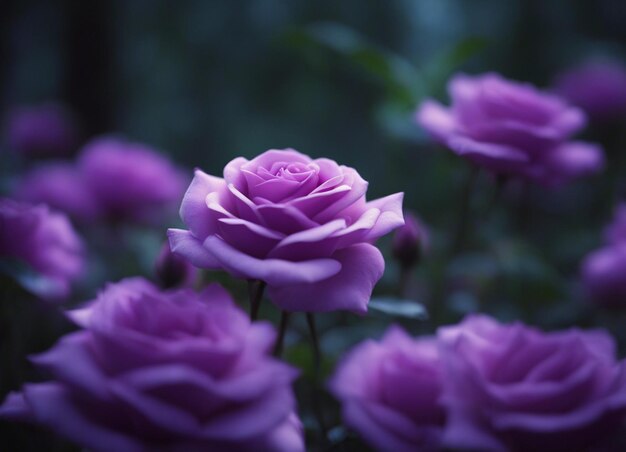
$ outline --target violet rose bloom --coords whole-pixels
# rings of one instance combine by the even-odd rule
[[[604,165],[604,154],[598,145],[577,141],[568,140],[585,125],[585,115],[581,110],[569,106],[559,98],[540,91],[530,85],[509,81],[494,73],[478,76],[458,75],[452,78],[448,86],[452,104],[448,109],[432,99],[424,101],[416,113],[416,121],[439,141],[458,155],[493,173],[526,178],[551,187],[579,177],[600,171]]]
[[[33,358],[34,363],[53,377],[53,381],[25,385],[21,393],[11,393],[0,409],[0,417],[38,423],[90,450],[125,452],[161,450],[174,451],[266,450],[291,452],[304,450],[301,426],[294,414],[295,402],[291,384],[297,374],[296,370],[270,356],[268,352],[275,340],[275,333],[270,324],[264,322],[250,323],[243,311],[237,308],[226,291],[218,285],[211,285],[199,293],[189,290],[162,292],[143,278],[132,278],[107,286],[94,302],[68,314],[83,330],[63,336],[52,349]]]
[[[576,329],[550,333],[546,333],[520,323],[502,324],[484,315],[471,315],[458,325],[439,329],[440,355],[445,368],[443,401],[447,410],[448,419],[443,444],[448,447],[486,451],[572,451],[585,450],[617,427],[626,413],[626,384],[624,362],[616,361],[614,340],[603,330],[583,331]]]
[[[554,83],[554,91],[573,104],[583,109],[593,120],[604,121],[626,116],[626,68],[617,62],[599,60],[586,62],[559,75]]]
[[[78,164],[78,169],[104,215],[111,219],[121,219],[137,221],[152,221],[163,216],[173,210],[183,193],[187,180],[179,170],[165,157],[147,146],[112,137],[104,137],[93,140],[82,149]]]
[[[270,299],[283,310],[313,312],[345,309],[360,313],[365,313],[373,287],[384,271],[384,260],[379,250],[370,242],[402,225],[402,192],[366,203],[365,196],[368,185],[353,168],[341,166],[329,159],[312,159],[292,149],[270,150],[249,161],[241,156],[226,165],[223,179],[198,170],[182,202],[180,213],[183,221],[189,230],[170,229],[168,233],[172,250],[188,259],[197,267],[209,269],[222,269],[237,277],[265,281]]]
[[[72,152],[78,143],[78,130],[73,118],[66,109],[59,105],[53,104],[45,104],[37,106],[16,108],[10,115],[8,122],[8,139],[11,150],[24,155],[38,157],[48,157],[63,156]]]
[[[89,189],[81,174],[74,165],[66,163],[53,163],[36,168],[23,176],[19,181],[14,191],[14,195],[18,199],[34,203],[44,203],[55,209],[62,211],[72,218],[79,222],[93,222],[98,218],[99,212],[97,201]]]
[[[440,403],[442,388],[442,372],[435,338],[413,339],[397,326],[391,326],[380,342],[368,340],[359,344],[341,360],[329,385],[332,392],[341,402],[344,422],[359,433],[375,450],[403,452],[439,450],[445,418],[444,410]]]
[[[405,211],[404,216],[405,224],[397,229],[393,236],[392,247],[393,255],[403,267],[410,267],[418,263],[423,253],[427,251],[429,247],[429,238],[428,231],[426,227],[417,216],[410,212]]]
[[[28,290],[43,298],[55,300],[69,295],[71,283],[81,275],[84,265],[84,247],[82,241],[67,218],[60,213],[51,211],[46,205],[36,205],[18,202],[7,198],[0,198],[0,258],[21,261],[41,276],[36,279],[26,278],[19,281]]]

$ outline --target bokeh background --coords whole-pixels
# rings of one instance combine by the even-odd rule
[[[407,208],[417,212],[430,229],[430,251],[414,274],[408,296],[431,309],[431,321],[410,328],[430,332],[439,324],[454,321],[471,311],[484,310],[502,319],[521,319],[544,327],[605,326],[626,346],[623,314],[594,308],[579,285],[579,266],[584,255],[602,243],[601,232],[626,188],[626,118],[588,126],[583,138],[602,143],[609,159],[605,173],[553,190],[512,183],[498,192],[496,180],[482,173],[472,196],[466,249],[451,260],[447,251],[454,235],[469,169],[468,165],[437,145],[413,122],[413,112],[425,96],[446,100],[445,81],[456,72],[480,73],[493,71],[549,89],[559,73],[590,58],[603,58],[626,64],[626,1],[614,0],[389,0],[382,2],[315,0],[78,1],[4,0],[0,17],[0,106],[4,133],[13,108],[55,101],[67,106],[78,122],[83,142],[99,134],[116,133],[157,148],[190,173],[194,166],[216,175],[235,156],[252,157],[267,149],[292,147],[313,157],[328,157],[355,168],[370,182],[369,198],[404,190]],[[373,319],[344,337],[328,335],[324,346],[338,354],[349,345],[390,323]],[[147,274],[165,229],[159,229],[134,251],[151,248],[144,264],[122,270],[124,274]],[[9,194],[19,166],[9,162],[6,139],[2,142],[2,193]],[[391,258],[376,294],[394,293],[399,271]],[[88,299],[105,277],[97,273],[75,298]],[[38,351],[47,341],[29,345],[23,353]],[[388,240],[380,245],[389,258]],[[131,241],[146,240],[132,233]]]

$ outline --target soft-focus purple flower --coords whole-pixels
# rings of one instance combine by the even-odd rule
[[[343,358],[330,382],[330,389],[341,402],[344,422],[359,433],[371,446],[382,451],[422,451],[439,450],[440,442],[445,419],[445,414],[440,402],[442,387],[442,373],[436,341],[432,338],[412,339],[401,329],[395,326],[390,328],[380,342],[369,340],[358,345]]]
[[[188,260],[172,252],[168,242],[165,242],[161,248],[155,264],[155,272],[160,286],[164,288],[181,287],[188,287],[192,286],[196,278],[198,271]]]
[[[45,104],[37,106],[16,108],[10,115],[8,122],[8,139],[11,150],[29,156],[47,157],[62,156],[71,153],[78,143],[78,131],[72,116],[62,107],[55,104]]]
[[[403,267],[410,267],[416,264],[419,260],[424,252],[428,250],[429,246],[429,241],[428,232],[425,225],[421,222],[417,216],[405,210],[404,215],[405,224],[394,231],[392,246],[393,255],[400,263]]]
[[[438,332],[441,359],[445,366],[444,402],[448,417],[443,445],[454,448],[488,451],[565,451],[584,450],[619,425],[626,410],[626,382],[623,362],[616,361],[614,340],[604,331],[582,331],[577,329],[548,333],[517,323],[505,325],[485,316],[472,315],[456,326],[440,328]]]
[[[182,174],[168,159],[149,147],[139,144],[112,137],[94,139],[84,147],[78,160],[78,170],[98,204],[99,208],[106,217],[113,219],[127,219],[139,221],[149,221],[161,216],[173,209],[182,196],[187,180]]]
[[[580,109],[569,106],[559,98],[540,91],[530,85],[509,81],[494,73],[478,76],[456,75],[450,82],[448,88],[453,104],[448,108],[433,100],[424,100],[416,114],[416,121],[452,151],[479,166],[498,174],[523,177],[551,186],[561,184],[569,180],[601,170],[605,164],[602,149],[594,144],[570,140],[571,136],[580,130],[585,124],[585,115]]]
[[[180,211],[182,219],[189,230],[170,229],[168,233],[172,250],[188,259],[197,267],[226,270],[234,276],[265,281],[272,301],[286,311],[327,311],[343,309],[364,313],[374,285],[382,275],[385,265],[381,253],[370,242],[403,224],[402,209],[402,192],[369,202],[365,200],[368,183],[353,169],[324,158],[314,160],[294,150],[270,150],[249,161],[241,156],[226,165],[223,179],[198,170],[183,200]]]
[[[98,218],[99,210],[96,199],[92,194],[81,174],[74,165],[67,163],[51,163],[34,169],[27,173],[19,180],[14,192],[16,198],[24,201],[36,203],[44,203],[65,213],[72,218],[80,222],[92,222]]]
[[[24,385],[22,393],[11,393],[0,410],[1,417],[40,423],[92,451],[207,450],[272,450],[289,452],[304,450],[300,423],[294,414],[295,402],[291,387],[297,371],[267,354],[276,336],[270,324],[262,322],[251,324],[244,312],[237,308],[226,291],[216,284],[199,293],[187,290],[162,292],[144,279],[132,278],[108,285],[98,298],[84,308],[70,312],[69,316],[84,329],[61,338],[52,349],[33,358],[34,363],[53,377],[51,382]]]
[[[584,63],[559,75],[556,80],[554,86],[554,91],[573,104],[579,106],[594,120],[603,121],[618,118],[626,115],[626,68],[619,63],[611,61],[597,60]]]
[[[18,202],[7,198],[0,198],[0,258],[14,259],[26,264],[42,277],[35,280],[26,279],[19,281],[23,284],[28,283],[26,288],[45,298],[55,299],[64,297],[69,293],[70,283],[80,276],[84,266],[83,243],[66,217],[60,213],[51,211],[44,205],[36,205]]]
[[[626,204],[622,203],[616,207],[613,220],[604,231],[605,245],[587,255],[581,264],[581,279],[586,293],[595,303],[608,307],[622,307],[626,306],[626,257]]]
[[[625,243],[608,245],[592,252],[585,257],[581,266],[582,282],[588,296],[595,302],[606,307],[626,307],[626,241]]]

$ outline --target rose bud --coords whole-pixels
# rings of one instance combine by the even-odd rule
[[[170,248],[169,244],[166,240],[161,249],[155,263],[155,271],[158,283],[163,288],[168,288],[188,286],[192,286],[198,272],[199,271],[184,258],[173,253]]]
[[[408,268],[417,264],[424,252],[428,249],[429,243],[427,230],[423,224],[413,213],[405,211],[404,214],[405,224],[394,231],[392,246],[393,255],[404,268]]]

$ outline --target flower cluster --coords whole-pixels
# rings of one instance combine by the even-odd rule
[[[284,310],[315,312],[342,309],[364,313],[374,285],[382,275],[385,265],[380,251],[369,243],[403,224],[401,192],[366,203],[365,196],[368,185],[353,168],[341,166],[329,159],[313,159],[294,150],[268,150],[252,160],[237,158],[226,165],[223,179],[198,171],[183,200],[180,211],[182,220],[190,230],[169,229],[169,237],[173,251],[185,257],[198,267],[225,270],[237,277],[260,280],[267,284],[269,298]]]
[[[155,151],[141,144],[129,142],[119,138],[106,137],[95,139],[85,145],[80,153],[76,164],[58,163],[44,165],[29,172],[19,181],[15,191],[16,197],[31,202],[42,202],[67,213],[78,221],[91,222],[102,219],[147,222],[163,216],[163,212],[173,209],[182,195],[186,181],[185,176],[167,159]]]
[[[452,101],[451,108],[446,108],[434,100],[424,101],[416,114],[417,122],[454,152],[477,165],[497,174],[521,177],[537,181],[545,185],[559,185],[568,180],[599,171],[604,165],[603,153],[598,145],[577,141],[570,141],[571,136],[582,129],[585,124],[585,116],[582,111],[566,104],[561,98],[539,91],[531,85],[509,81],[494,73],[478,76],[456,75],[449,83],[448,88]]]
[[[99,451],[186,450],[272,450],[290,452],[304,450],[300,423],[294,413],[295,400],[290,386],[297,374],[296,370],[268,356],[267,350],[273,345],[275,334],[270,325],[263,322],[251,324],[220,285],[210,285],[199,293],[188,290],[162,292],[144,279],[135,278],[108,285],[93,302],[80,309],[69,312],[69,317],[83,329],[64,337],[50,350],[33,358],[35,365],[53,376],[53,381],[25,385],[22,392],[11,394],[0,410],[0,417],[40,423],[90,450]]]
[[[359,345],[341,363],[331,383],[331,389],[342,402],[345,422],[356,430],[378,450],[436,450],[443,446],[454,449],[492,451],[565,451],[580,450],[593,445],[618,426],[626,413],[626,363],[616,361],[614,341],[603,331],[583,331],[576,329],[546,333],[520,323],[502,324],[485,315],[472,315],[458,325],[439,328],[436,338],[412,339],[399,329],[392,328],[379,343],[369,341]]]

